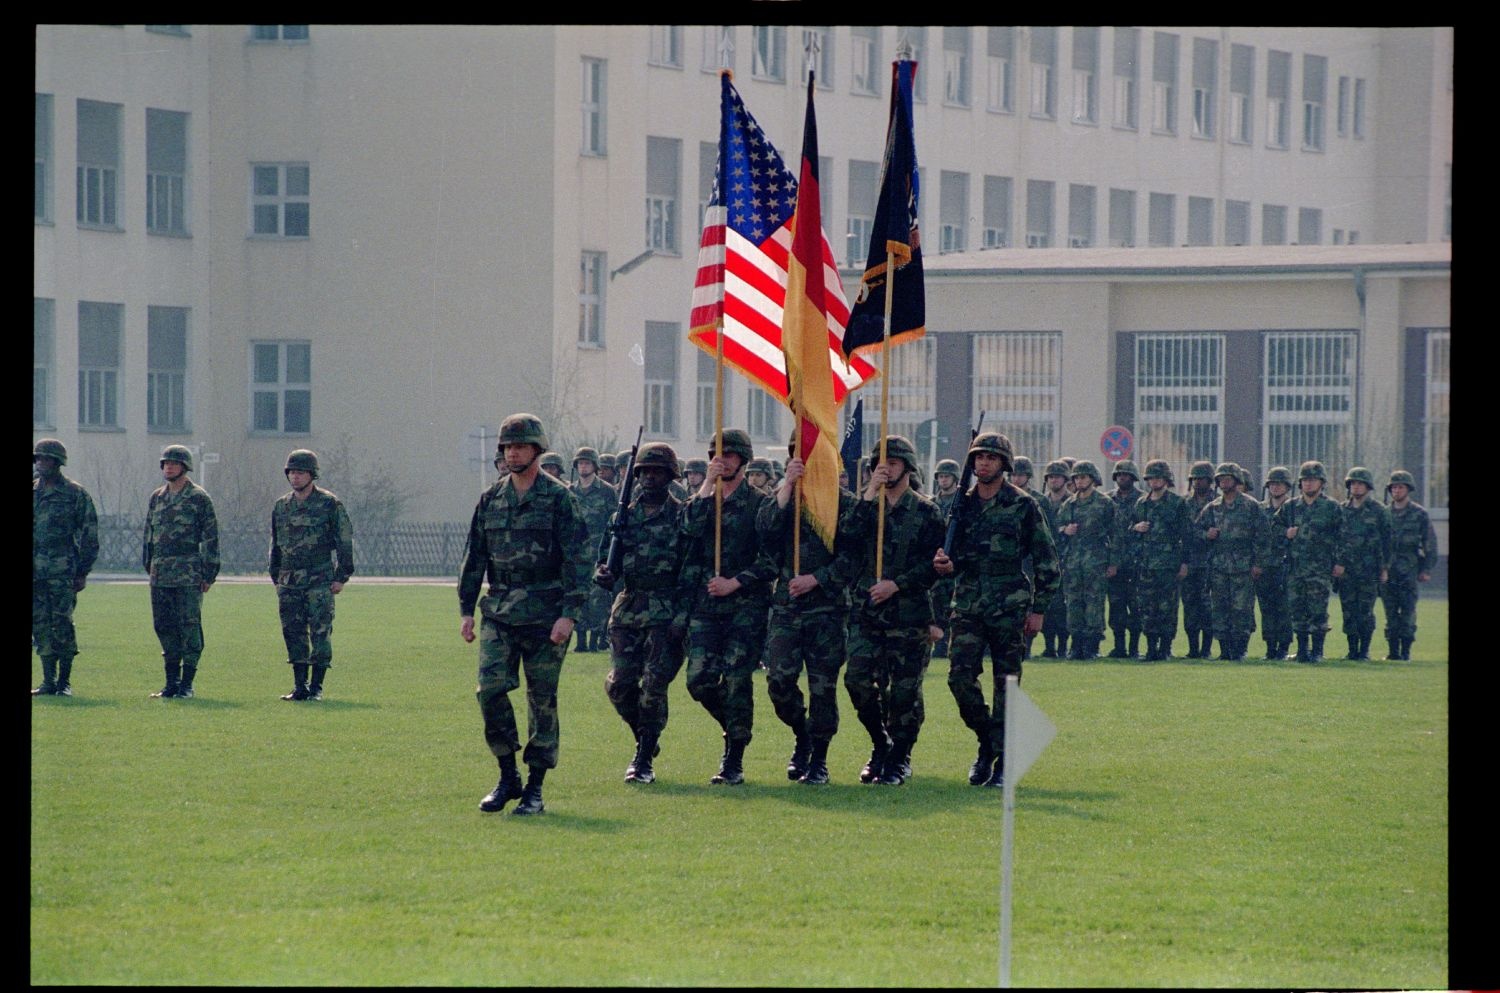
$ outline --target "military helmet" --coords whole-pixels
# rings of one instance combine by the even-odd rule
[[[1248,468],[1241,466],[1237,466],[1238,470],[1238,479],[1241,487],[1248,490],[1251,486],[1251,477]]]
[[[60,466],[67,463],[67,454],[65,446],[61,441],[51,438],[43,438],[34,443],[33,458],[46,457],[56,460]]]
[[[909,469],[915,472],[918,468],[917,456],[914,448],[910,440],[900,435],[888,435],[885,440],[885,453],[887,459],[899,459],[906,463]],[[870,455],[873,465],[877,465],[880,457],[880,446],[878,438],[876,442],[872,447]]]
[[[1221,477],[1228,476],[1234,479],[1237,483],[1240,482],[1240,468],[1236,463],[1230,462],[1222,462],[1213,471],[1213,477],[1216,482]]]
[[[181,463],[185,471],[189,472],[193,471],[192,456],[191,450],[184,445],[167,445],[163,450],[160,457],[160,464],[170,460]]]
[[[697,473],[706,475],[707,471],[707,460],[699,458],[694,458],[686,461],[684,473]]]
[[[1112,480],[1117,480],[1118,475],[1127,474],[1137,480],[1141,478],[1140,473],[1133,461],[1128,459],[1123,459],[1116,462],[1111,475]]]
[[[575,466],[580,461],[592,461],[597,469],[599,464],[599,454],[595,448],[587,446],[583,446],[578,448],[575,452],[572,461]]]
[[[1188,479],[1216,479],[1213,464],[1205,460],[1200,460],[1194,462],[1190,468],[1188,475]]]
[[[746,473],[755,472],[759,472],[769,476],[773,475],[773,469],[770,460],[762,458],[756,458],[749,461],[745,468]]]
[[[540,418],[528,413],[516,413],[505,418],[499,427],[498,446],[501,450],[508,444],[528,443],[536,445],[545,452],[550,446]]]
[[[1286,466],[1275,466],[1268,471],[1265,482],[1268,483],[1280,483],[1290,487],[1295,484],[1290,471]]]
[[[616,469],[622,473],[632,463],[632,453],[629,449],[616,453],[615,460]]]
[[[1298,475],[1299,480],[1310,479],[1317,479],[1326,482],[1327,478],[1326,470],[1324,466],[1320,461],[1310,460],[1301,464]]]
[[[1099,470],[1092,461],[1086,460],[1077,460],[1071,469],[1069,474],[1070,478],[1085,475],[1091,477],[1094,481],[1095,485],[1102,486],[1102,479]]]
[[[1013,446],[1009,438],[998,432],[989,431],[981,433],[974,438],[967,453],[967,458],[972,459],[978,452],[984,452],[1000,455],[1002,463],[1002,469],[1007,472],[1012,471],[1014,462]]]
[[[1407,486],[1410,490],[1414,490],[1416,486],[1415,480],[1413,476],[1409,471],[1402,469],[1397,469],[1392,472],[1387,487],[1387,491],[1391,485],[1400,484]]]
[[[1154,459],[1146,463],[1143,479],[1165,478],[1170,486],[1173,482],[1173,477],[1170,465],[1166,460]]]
[[[1029,477],[1034,475],[1034,468],[1033,461],[1028,457],[1023,455],[1014,457],[1012,467],[1010,471],[1012,475],[1024,475]]]
[[[1048,463],[1044,472],[1044,478],[1052,475],[1067,477],[1069,468],[1066,462],[1060,459],[1056,459]]]
[[[287,456],[284,473],[295,470],[308,472],[314,480],[319,477],[319,464],[315,452],[305,449],[298,449],[293,451]]]
[[[748,433],[741,429],[727,428],[722,431],[723,450],[725,454],[739,454],[744,462],[748,463],[755,458],[752,443]],[[714,447],[714,439],[710,439],[708,449],[710,457],[715,457],[719,454]]]
[[[564,469],[565,465],[561,455],[559,453],[551,451],[546,451],[540,457],[539,462],[541,467],[554,466],[560,471]]]
[[[644,467],[658,467],[666,469],[673,480],[680,478],[678,470],[678,460],[674,449],[666,442],[649,442],[639,447],[633,464],[637,470]]]
[[[1374,482],[1373,475],[1368,468],[1360,466],[1349,468],[1344,481],[1346,487],[1352,482],[1361,482],[1371,489],[1374,489]]]
[[[943,459],[938,461],[934,470],[934,475],[946,473],[957,477],[961,475],[961,470],[956,460],[950,459]]]
[[[616,468],[616,456],[612,453],[603,453],[598,456],[597,463],[598,468],[602,469],[607,468],[613,470]]]

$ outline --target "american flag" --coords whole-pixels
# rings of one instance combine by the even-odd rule
[[[714,354],[719,320],[723,316],[724,360],[786,403],[788,387],[781,332],[798,181],[745,108],[727,73],[721,73],[721,130],[715,183],[704,221],[690,321],[690,340]],[[860,355],[846,362],[841,343],[850,312],[826,233],[820,231],[829,343],[835,405],[879,371]]]

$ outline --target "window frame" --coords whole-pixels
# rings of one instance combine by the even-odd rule
[[[584,250],[580,254],[579,319],[578,347],[588,349],[605,349],[605,293],[607,281],[607,257],[605,252]]]
[[[308,44],[310,40],[310,25],[251,25],[249,42],[255,44]],[[261,29],[272,28],[274,33],[269,34]],[[290,37],[287,32],[289,28],[293,30]]]
[[[1131,387],[1134,432],[1138,450],[1168,461],[1176,478],[1184,480],[1193,461],[1206,460],[1218,465],[1224,448],[1227,361],[1227,336],[1225,332],[1190,331],[1136,333],[1133,345],[1135,357]],[[1153,436],[1159,431],[1168,437],[1163,441]]]
[[[79,99],[77,103],[79,109],[76,127],[82,127],[83,112],[82,105],[89,104],[112,109],[114,134],[114,163],[92,162],[80,150],[76,157],[75,169],[77,193],[76,224],[81,229],[112,231],[124,231],[120,221],[120,200],[123,151],[123,104]],[[97,203],[97,216],[93,207],[94,197]],[[80,131],[77,136],[81,143],[84,137]]]
[[[1062,331],[976,331],[970,335],[970,423],[984,410],[986,429],[998,431],[1008,436],[1016,453],[1033,452],[1039,456],[1058,451],[1062,428],[1063,340]]]
[[[249,165],[249,231],[247,237],[257,240],[302,241],[310,239],[310,161],[251,161]],[[288,206],[302,205],[306,207],[305,216],[306,232],[298,234],[287,234]],[[276,169],[277,192],[272,194],[257,194],[257,169]],[[277,231],[257,231],[258,218],[257,208],[274,207],[276,211]],[[307,193],[298,194],[289,192],[291,169],[306,169]]]
[[[312,406],[315,382],[311,371],[312,361],[312,343],[310,339],[253,339],[248,344],[249,351],[247,372],[249,383],[248,434],[253,437],[304,436],[312,433]],[[277,378],[274,382],[257,380],[257,348],[276,347]],[[301,430],[288,430],[288,395],[296,393],[306,395],[306,427]],[[275,396],[277,428],[263,428],[258,426],[257,398],[266,395]],[[291,364],[288,354],[293,347],[306,349],[307,377],[305,381],[291,379]]]
[[[1422,446],[1423,470],[1422,503],[1434,520],[1448,520],[1451,491],[1451,328],[1428,329],[1424,336],[1425,368],[1425,387],[1423,391]],[[1442,437],[1442,456],[1435,454],[1435,435],[1440,433]],[[1434,412],[1436,398],[1444,398],[1444,411],[1440,416]],[[1438,351],[1444,352],[1440,375],[1436,374]],[[1438,467],[1442,467],[1440,492]]]
[[[54,122],[55,118],[53,93],[35,93],[36,100],[34,192],[35,223],[52,225],[55,197],[54,160]]]
[[[581,73],[580,113],[581,117],[580,156],[599,158],[607,157],[607,59],[581,55],[580,65]]]
[[[125,347],[124,305],[112,302],[79,300],[78,308],[78,430],[83,431],[122,431],[120,383],[122,374]],[[96,307],[113,315],[113,327],[105,330],[113,335],[114,365],[85,364],[82,357],[85,346],[84,307]]]
[[[643,336],[643,347],[645,351],[645,366],[643,378],[643,401],[642,422],[644,426],[644,437],[651,439],[672,439],[677,437],[677,390],[680,377],[678,347],[681,325],[677,322],[646,321]],[[667,349],[671,363],[671,379],[653,378],[648,374],[654,359],[652,353],[654,349],[653,338]]]
[[[148,433],[189,433],[191,429],[190,357],[191,345],[191,309],[186,307],[147,306],[147,354],[146,419]],[[182,326],[182,363],[181,368],[152,363],[156,334],[170,329],[157,325],[156,320],[168,318],[169,314],[181,313]],[[164,407],[166,416],[160,416]]]
[[[53,430],[56,424],[56,380],[57,372],[56,349],[56,301],[52,298],[34,297],[33,382],[33,429]]]
[[[779,25],[755,25],[753,31],[752,62],[751,79],[777,83],[787,82],[786,63],[786,27]]]
[[[1280,329],[1261,332],[1260,431],[1261,479],[1272,465],[1292,465],[1311,458],[1331,466],[1350,465],[1355,455],[1358,429],[1360,376],[1360,344],[1358,331],[1341,329]],[[1341,347],[1344,371],[1313,367],[1288,368],[1288,362],[1312,352],[1315,364],[1334,351],[1335,342]],[[1329,428],[1342,429],[1344,437],[1337,450],[1321,448],[1307,440],[1306,434]],[[1275,353],[1282,349],[1288,354],[1284,357]],[[1299,440],[1285,441],[1287,435]]]

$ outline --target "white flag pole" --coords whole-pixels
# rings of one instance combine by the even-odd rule
[[[1014,805],[1016,776],[1013,771],[1016,733],[1015,695],[1019,688],[1019,678],[1009,674],[1004,681],[1006,689],[1004,743],[1002,766],[1003,784],[1003,804],[1000,903],[1000,931],[999,988],[1010,988],[1013,862]]]

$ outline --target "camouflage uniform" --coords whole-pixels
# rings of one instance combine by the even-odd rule
[[[952,644],[948,683],[963,722],[978,738],[979,754],[970,773],[970,784],[1002,785],[1005,714],[1006,676],[1021,676],[1025,617],[1030,613],[1045,614],[1059,591],[1060,567],[1055,544],[1042,509],[1026,493],[1004,482],[993,497],[982,501],[974,489],[963,497],[968,503],[951,554],[956,580],[951,617]],[[987,432],[976,437],[970,452],[991,451],[1001,454],[1008,469],[1010,443],[1002,434]],[[986,708],[980,681],[983,657],[987,648],[992,658],[992,704]],[[1033,565],[1031,578],[1022,569],[1022,561],[1029,557]]]
[[[1267,645],[1266,660],[1283,660],[1293,638],[1288,597],[1289,585],[1288,540],[1285,536],[1285,528],[1277,525],[1276,518],[1280,505],[1274,506],[1268,496],[1260,506],[1267,525],[1267,552],[1262,574],[1255,582],[1257,599],[1259,603],[1262,633]],[[1289,486],[1283,504],[1296,498],[1291,489],[1295,485],[1288,468],[1277,466],[1268,471],[1267,483],[1279,482]]]
[[[1068,651],[1068,629],[1066,596],[1059,595],[1052,598],[1045,613],[1042,631],[1045,645],[1042,658],[1061,658],[1066,656]],[[1053,539],[1059,563],[1064,559],[1068,539],[1057,530],[1057,517],[1062,506],[1071,495],[1065,487],[1061,500],[1054,501],[1047,491],[1037,502],[1046,522],[1049,534]],[[1069,467],[1062,460],[1055,460],[1047,466],[1044,476],[1067,474]]]
[[[85,488],[58,472],[52,485],[39,478],[33,481],[33,644],[42,662],[43,682],[32,692],[37,695],[71,695],[70,679],[72,663],[78,652],[73,616],[77,597],[99,553],[97,511]],[[53,458],[60,466],[66,464],[66,450],[60,441],[44,438],[35,445],[34,456]]]
[[[1135,463],[1129,459],[1116,462],[1111,478],[1117,486],[1107,494],[1116,507],[1120,548],[1116,575],[1108,580],[1108,624],[1115,642],[1109,654],[1113,658],[1137,658],[1139,638],[1142,626],[1134,605],[1135,580],[1138,567],[1136,559],[1139,543],[1134,532],[1128,530],[1134,505],[1144,492],[1134,484],[1140,477]],[[1131,487],[1127,490],[1118,482],[1121,474],[1130,476]]]
[[[1356,506],[1351,497],[1342,506],[1344,516],[1343,529],[1345,574],[1340,579],[1339,590],[1344,632],[1349,641],[1348,659],[1368,660],[1368,646],[1376,627],[1374,606],[1390,562],[1392,539],[1392,522],[1388,509],[1374,498],[1373,478],[1367,469],[1356,467],[1349,470],[1346,487],[1353,481],[1363,482],[1369,487],[1362,503]]]
[[[1183,620],[1188,642],[1187,658],[1206,658],[1210,654],[1212,617],[1207,560],[1209,550],[1201,532],[1194,528],[1189,541],[1189,572],[1180,585],[1181,592]],[[1202,497],[1193,491],[1191,480],[1198,478],[1212,478],[1213,466],[1205,461],[1194,462],[1189,473],[1189,487],[1184,497],[1190,514],[1195,521],[1205,508],[1217,496],[1212,486]]]
[[[149,499],[143,538],[142,563],[149,577],[154,628],[162,648],[167,683],[157,697],[193,697],[193,682],[204,645],[201,618],[203,586],[215,582],[220,566],[218,528],[214,507],[208,493],[183,475],[185,485],[175,494],[168,483],[154,491]],[[191,471],[190,453],[184,446],[168,446],[161,460],[174,459]]]
[[[1131,508],[1127,522],[1128,527],[1144,522],[1150,526],[1144,534],[1130,531],[1136,543],[1137,580],[1134,589],[1134,609],[1148,642],[1147,661],[1160,661],[1169,658],[1178,623],[1179,573],[1188,562],[1193,523],[1186,500],[1170,488],[1172,479],[1167,462],[1155,460],[1146,464],[1146,480],[1160,476],[1167,479],[1169,488],[1163,490],[1159,498],[1153,498],[1151,489],[1137,500]]]
[[[606,528],[618,505],[618,492],[595,473],[589,485],[584,486],[581,478],[569,485],[588,529],[587,544],[590,556],[594,555],[606,538]],[[607,648],[606,627],[609,620],[611,597],[608,591],[597,586],[591,586],[584,616],[579,623],[577,633],[579,651],[598,651]],[[597,470],[598,456],[594,449],[585,447],[577,450],[574,459],[575,467],[580,460],[592,460]]]
[[[1088,460],[1080,460],[1073,468],[1071,476],[1090,475],[1095,481],[1095,488],[1084,501],[1076,493],[1063,503],[1056,517],[1055,528],[1058,533],[1071,524],[1079,525],[1077,533],[1069,537],[1062,558],[1063,577],[1062,584],[1067,601],[1069,633],[1075,645],[1068,658],[1087,659],[1096,657],[1104,628],[1109,565],[1118,565],[1119,535],[1115,504],[1097,489],[1099,479],[1097,470]]]
[[[948,657],[947,615],[950,607],[955,578],[951,576],[939,577],[933,586],[931,594],[935,613],[935,623],[944,629],[944,635],[932,646],[931,655],[934,659]],[[937,505],[945,525],[952,507],[959,495],[956,487],[951,494],[943,494],[937,484],[935,476],[946,473],[952,475],[957,482],[963,473],[955,460],[945,459],[939,461],[934,471],[934,493],[932,498]]]
[[[317,695],[332,660],[331,633],[335,610],[332,583],[346,583],[354,572],[351,522],[337,495],[314,485],[305,501],[290,492],[274,503],[271,519],[269,573],[277,588],[279,614],[289,662],[294,668],[294,679],[300,689],[305,666],[311,666],[312,685],[305,696],[297,696],[297,688],[285,698],[302,699]],[[316,460],[300,462],[312,453],[301,449],[288,457],[288,471],[310,464],[316,479]]]
[[[1253,569],[1258,569],[1264,559],[1267,539],[1266,523],[1258,502],[1236,489],[1232,498],[1220,495],[1199,512],[1195,525],[1207,544],[1207,559],[1214,635],[1220,642],[1220,661],[1243,659],[1250,634],[1255,630]],[[1239,482],[1238,467],[1223,463],[1215,473],[1216,478],[1228,476]],[[1208,529],[1219,529],[1217,538],[1207,537]]]
[[[1392,548],[1388,579],[1382,590],[1386,621],[1385,635],[1391,650],[1389,658],[1399,660],[1410,659],[1410,648],[1416,632],[1416,613],[1419,577],[1432,572],[1440,556],[1436,533],[1427,510],[1415,501],[1409,501],[1405,509],[1389,504],[1392,529]],[[1398,469],[1391,477],[1391,484],[1405,484],[1409,493],[1416,487],[1412,474]]]
[[[1320,491],[1311,502],[1301,492],[1284,503],[1277,514],[1275,526],[1284,532],[1293,526],[1299,529],[1288,545],[1289,579],[1289,598],[1292,627],[1299,641],[1298,662],[1314,662],[1321,659],[1324,639],[1329,628],[1327,607],[1333,581],[1332,568],[1342,565],[1343,515],[1340,506]],[[1326,471],[1320,462],[1306,462],[1299,471],[1299,479],[1317,478],[1326,480]]]

